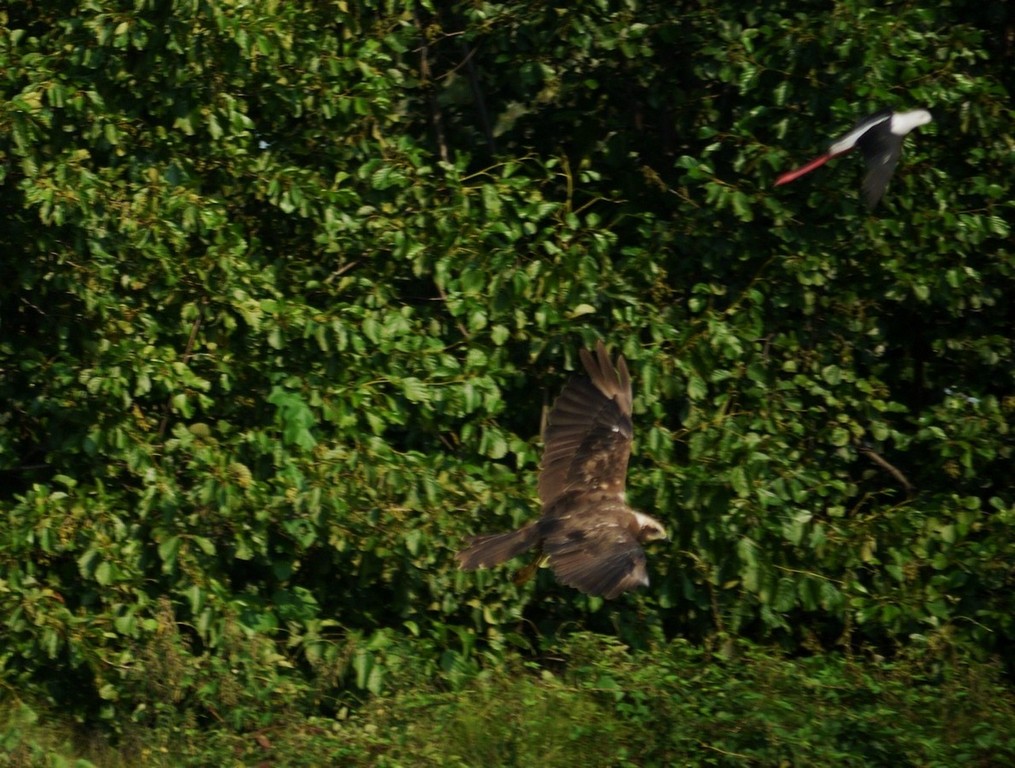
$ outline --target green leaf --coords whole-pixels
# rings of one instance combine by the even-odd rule
[[[182,539],[178,536],[174,535],[166,538],[161,541],[158,546],[158,554],[163,563],[163,568],[166,569],[172,568],[175,564]]]
[[[833,446],[840,447],[846,446],[850,443],[851,437],[849,430],[843,427],[835,427],[830,431],[829,441]]]
[[[429,392],[426,384],[419,379],[414,377],[408,377],[401,380],[403,392],[409,401],[420,403],[430,401]]]

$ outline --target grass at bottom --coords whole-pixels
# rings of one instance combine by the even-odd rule
[[[10,697],[0,708],[0,766],[66,766],[85,767],[221,765],[352,766],[627,766],[700,765],[923,766],[1015,764],[1015,692],[1005,684],[996,665],[951,654],[947,661],[914,650],[889,663],[876,658],[863,661],[830,654],[788,659],[772,649],[741,643],[724,659],[676,640],[647,652],[633,653],[610,638],[580,632],[561,644],[544,663],[517,658],[482,672],[453,691],[441,682],[405,677],[340,720],[288,712],[269,727],[243,733],[181,717],[152,728],[123,727],[114,746],[103,736],[60,720],[60,714]]]

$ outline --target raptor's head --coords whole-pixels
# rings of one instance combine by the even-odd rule
[[[656,540],[664,540],[669,538],[664,527],[660,522],[648,515],[635,511],[634,514],[639,527],[637,537],[640,543]]]

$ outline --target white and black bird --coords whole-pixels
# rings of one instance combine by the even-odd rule
[[[776,186],[790,182],[823,165],[831,159],[859,147],[864,157],[868,171],[861,185],[868,208],[873,208],[883,195],[900,158],[904,137],[914,129],[932,121],[930,111],[919,109],[914,111],[900,112],[884,110],[860,120],[853,130],[833,143],[825,153],[805,165],[780,175],[775,182]]]

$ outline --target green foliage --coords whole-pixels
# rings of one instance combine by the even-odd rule
[[[478,679],[456,694],[421,694],[417,687],[372,704],[350,725],[384,736],[367,738],[379,751],[378,765],[529,765],[534,760],[552,765],[776,765],[853,766],[999,764],[1015,756],[1015,743],[1009,731],[1015,703],[997,679],[997,670],[959,657],[943,666],[927,646],[918,646],[893,663],[875,660],[865,664],[838,656],[784,659],[743,643],[729,643],[721,656],[679,641],[638,654],[600,636],[577,634],[549,652],[556,674],[544,668],[538,676],[516,664]]]
[[[1000,5],[783,3],[747,10],[738,4],[605,1],[564,9],[521,3],[95,3],[20,4],[0,12],[0,315],[0,612],[0,682],[90,720],[166,724],[178,713],[240,731],[269,727],[270,713],[327,712],[383,691],[400,674],[401,642],[413,642],[427,671],[456,684],[576,622],[643,649],[662,636],[773,638],[789,649],[874,646],[887,655],[939,635],[984,654],[1011,652],[1015,507],[1012,201],[1012,61]],[[651,590],[610,605],[561,589],[546,575],[519,589],[501,571],[460,574],[451,556],[466,535],[515,525],[534,516],[540,414],[578,364],[577,348],[603,337],[626,356],[635,380],[637,449],[630,475],[630,498],[669,523],[673,546],[651,549]],[[771,189],[776,172],[817,151],[868,109],[926,105],[936,118],[911,141],[883,206],[871,214],[858,203],[858,165],[846,157],[788,188]]]
[[[423,673],[426,662],[409,643],[396,650],[403,666],[388,693],[336,718],[307,718],[285,711],[272,726],[238,733],[181,722],[126,726],[119,744],[84,739],[71,726],[56,727],[46,711],[20,703],[0,716],[0,738],[17,764],[81,766],[251,764],[382,766],[578,766],[757,765],[803,764],[816,766],[1003,765],[1015,758],[1015,740],[1009,727],[1015,712],[1015,697],[998,681],[998,669],[951,649],[944,663],[939,650],[918,643],[893,662],[828,655],[790,659],[744,642],[728,642],[720,655],[675,640],[638,654],[603,636],[580,632],[549,648],[540,664],[511,655],[503,665],[467,679],[455,692],[444,689],[447,679]]]
[[[727,644],[724,659],[677,641],[647,658],[628,655],[623,649],[579,634],[569,642],[572,684],[612,702],[615,715],[639,734],[638,765],[700,764],[705,765],[741,765],[746,761],[764,765],[790,764],[862,766],[885,765],[943,765],[1006,761],[1015,748],[1006,726],[1013,714],[1010,694],[1002,694],[992,670],[955,658],[955,665],[941,665],[925,647],[917,646],[894,663],[861,664],[835,655],[780,660],[745,644]],[[957,712],[954,701],[966,702]]]

